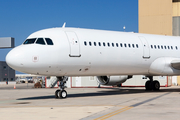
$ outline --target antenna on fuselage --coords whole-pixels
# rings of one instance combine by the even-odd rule
[[[66,24],[66,23],[65,21],[62,27],[63,28],[65,28]]]

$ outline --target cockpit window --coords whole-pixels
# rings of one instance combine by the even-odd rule
[[[42,38],[38,38],[36,42],[36,44],[40,44],[45,45],[44,39]]]
[[[49,45],[53,45],[53,43],[51,39],[49,38],[45,38],[47,44]]]
[[[26,41],[22,44],[33,44],[35,42],[36,38],[32,38],[30,39],[26,39]]]

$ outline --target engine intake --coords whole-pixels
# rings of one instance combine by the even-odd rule
[[[132,76],[125,75],[123,76],[108,76],[110,77],[106,76],[97,76],[98,80],[99,83],[103,85],[118,85],[124,82],[128,79],[132,78]]]

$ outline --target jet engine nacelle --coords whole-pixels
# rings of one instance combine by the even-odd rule
[[[99,83],[103,85],[118,85],[126,81],[128,79],[133,77],[131,76],[126,75],[122,76],[97,76],[98,80]]]

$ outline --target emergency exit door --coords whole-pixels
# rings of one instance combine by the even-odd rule
[[[72,57],[80,57],[81,56],[80,53],[80,47],[78,38],[76,34],[77,33],[71,32],[66,32],[66,36],[67,35],[70,47],[70,51],[69,56]]]
[[[148,43],[146,39],[145,38],[145,37],[140,36],[139,38],[141,41],[143,49],[143,58],[145,59],[149,59],[150,57],[150,51]]]

